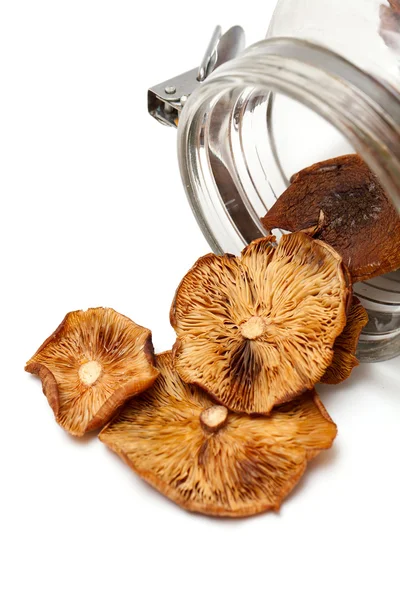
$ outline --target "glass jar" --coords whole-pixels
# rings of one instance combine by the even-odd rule
[[[279,0],[266,38],[215,70],[188,99],[180,117],[178,129],[178,153],[182,179],[194,213],[209,243],[215,252],[239,253],[251,240],[266,235],[260,220],[287,187],[292,174],[316,162],[351,152],[358,152],[376,174],[400,212],[400,0]],[[400,271],[355,285],[355,291],[370,314],[370,321],[360,340],[359,359],[367,361],[384,360],[400,354]]]

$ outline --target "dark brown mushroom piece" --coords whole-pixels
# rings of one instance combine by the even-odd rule
[[[353,282],[369,279],[400,268],[400,217],[377,178],[362,159],[357,155],[347,155],[316,164],[300,172],[292,177],[290,186],[261,221],[268,232],[277,228],[292,232],[303,231],[313,237],[329,244],[343,257],[344,264],[348,267]]]
[[[345,326],[347,309],[351,296],[347,272],[339,255],[329,246],[302,233],[283,236],[278,246],[274,247],[274,238],[261,239],[251,243],[243,252],[241,257],[208,255],[200,259],[183,279],[177,291],[171,310],[171,323],[178,335],[173,351],[176,370],[186,383],[197,384],[211,394],[217,402],[236,412],[268,414],[275,406],[289,401],[317,383],[333,360],[333,345]]]
[[[174,369],[171,352],[158,355],[156,365],[161,373],[153,387],[138,397],[128,401],[111,423],[100,432],[100,440],[118,454],[140,476],[163,494],[185,509],[213,516],[244,517],[272,509],[276,510],[298,482],[305,470],[308,461],[324,449],[330,448],[338,431],[313,389],[292,402],[274,410],[269,417],[237,415],[218,405],[201,389],[184,383]]]
[[[102,427],[128,398],[145,390],[152,384],[158,375],[158,371],[154,365],[154,354],[150,330],[142,327],[110,308],[96,308],[85,311],[80,310],[68,313],[63,321],[53,334],[46,340],[26,365],[25,370],[38,376],[42,379],[43,390],[54,413],[57,422],[70,433],[76,436],[80,436],[89,431]]]
[[[351,306],[348,313],[346,325],[343,331],[337,339],[334,346],[334,356],[331,364],[321,379],[321,383],[330,384],[339,384],[346,380],[351,374],[353,369],[359,365],[359,361],[356,357],[356,351],[361,332],[368,322],[368,314],[357,298],[353,297]]]

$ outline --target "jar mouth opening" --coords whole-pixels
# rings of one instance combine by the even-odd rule
[[[275,108],[277,97],[297,103],[348,142],[348,151],[357,151],[376,174],[400,211],[400,94],[328,49],[294,38],[275,38],[262,41],[247,49],[242,55],[220,67],[198,88],[185,105],[178,127],[178,155],[181,173],[190,203],[202,230],[214,251],[238,254],[247,243],[266,234],[259,221],[287,186],[288,179],[293,173],[282,165],[271,116]],[[289,143],[293,140],[288,133]]]

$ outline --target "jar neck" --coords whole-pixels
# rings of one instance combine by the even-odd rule
[[[178,130],[178,150],[181,173],[190,202],[201,227],[214,251],[238,253],[250,240],[265,234],[258,220],[274,201],[287,177],[282,171],[273,143],[267,144],[267,135],[271,135],[269,114],[275,94],[282,94],[300,103],[322,117],[341,133],[370,166],[400,212],[400,94],[396,91],[326,48],[293,38],[275,38],[262,41],[246,50],[241,56],[221,67],[207,79],[189,99],[182,113]]]
[[[267,34],[267,38],[298,37],[328,48],[349,60],[363,70],[391,82],[394,87],[400,88],[400,33],[398,23],[398,15],[400,8],[399,0],[348,0],[344,1],[320,0],[278,0]]]

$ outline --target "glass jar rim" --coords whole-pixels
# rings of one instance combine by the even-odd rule
[[[201,228],[214,251],[219,252],[232,251],[221,238],[223,230],[230,226],[228,222],[220,223],[217,233],[211,224],[225,218],[210,199],[215,193],[215,183],[207,173],[208,155],[205,147],[199,140],[206,129],[207,116],[218,97],[229,89],[244,88],[252,85],[270,92],[284,94],[305,105],[333,124],[349,141],[376,174],[400,211],[400,94],[395,90],[369,73],[365,72],[329,49],[297,38],[273,38],[261,41],[245,50],[241,55],[218,68],[190,97],[182,112],[178,129],[178,156],[181,174],[189,201]],[[238,248],[244,243],[237,239],[234,245]],[[231,235],[235,236],[234,223],[231,223],[232,230]]]

